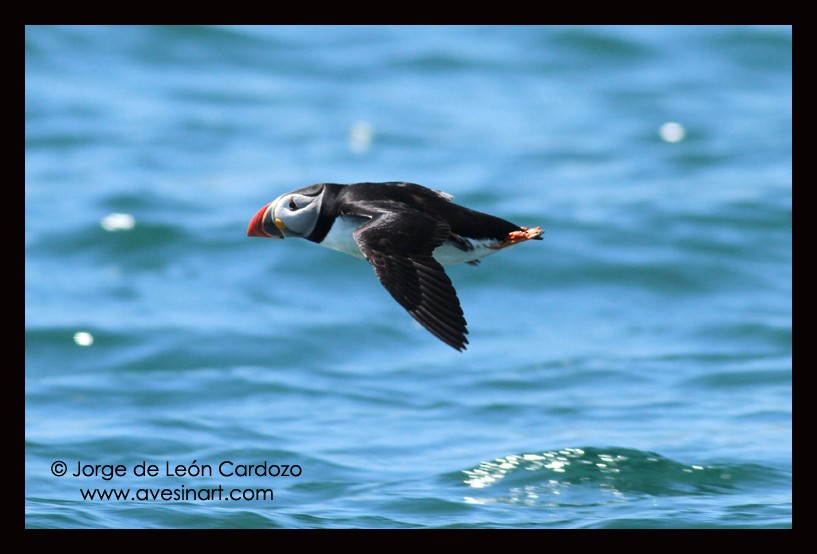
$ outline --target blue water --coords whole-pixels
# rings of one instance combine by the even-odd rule
[[[393,528],[401,527],[740,528],[792,527],[792,28],[780,27],[43,27],[26,27],[25,293],[26,527],[212,527]],[[318,182],[410,181],[449,192],[463,205],[545,230],[544,240],[522,244],[482,260],[480,267],[449,267],[469,325],[469,350],[460,354],[431,336],[390,298],[367,263],[301,240],[272,241],[246,237],[247,223],[259,208],[282,193]],[[128,491],[124,499],[82,498],[114,489]],[[231,470],[251,464],[267,469],[244,478]]]

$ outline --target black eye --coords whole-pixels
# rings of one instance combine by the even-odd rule
[[[297,205],[295,204],[294,199],[290,199],[289,205],[289,209],[292,211],[294,211],[298,209]]]

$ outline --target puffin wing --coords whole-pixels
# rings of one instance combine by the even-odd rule
[[[371,264],[382,285],[401,306],[416,320],[434,335],[447,344],[460,351],[464,350],[468,341],[465,337],[467,333],[466,322],[455,289],[443,268],[432,256],[433,250],[447,239],[450,229],[448,224],[428,216],[417,210],[388,201],[364,204],[351,203],[344,212],[371,218],[353,232],[354,238],[365,259]]]

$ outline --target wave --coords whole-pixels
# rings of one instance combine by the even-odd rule
[[[779,485],[790,479],[782,471],[756,464],[725,464],[703,465],[681,463],[652,452],[618,447],[605,448],[581,447],[535,453],[511,455],[484,462],[473,468],[463,470],[463,483],[473,491],[464,498],[468,502],[477,504],[498,503],[564,506],[590,506],[646,497],[691,496],[729,494],[747,487],[757,488],[758,484]]]

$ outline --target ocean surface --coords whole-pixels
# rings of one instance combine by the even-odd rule
[[[29,27],[25,30],[25,526],[29,528],[788,528],[792,526],[792,27],[332,27]],[[469,349],[458,353],[421,328],[384,290],[368,263],[303,240],[274,241],[246,237],[251,216],[279,195],[317,182],[409,181],[451,193],[459,204],[544,230],[544,241],[527,242],[470,265],[448,267],[468,321]]]

